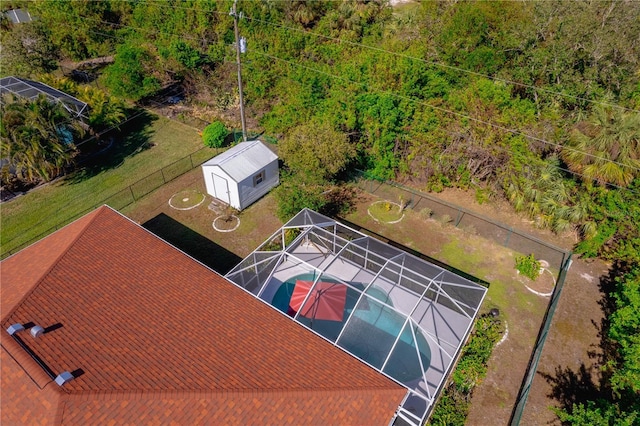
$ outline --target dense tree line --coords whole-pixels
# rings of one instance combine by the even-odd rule
[[[609,339],[615,348],[607,364],[615,372],[607,386],[610,398],[568,409],[560,418],[578,425],[602,415],[604,424],[613,424],[616,418],[634,421],[632,397],[639,399],[640,363],[638,355],[639,310],[629,310],[639,298],[637,265],[640,261],[640,8],[632,1],[425,2],[392,9],[386,1],[239,1],[241,34],[248,39],[248,52],[242,57],[247,109],[263,131],[279,137],[286,169],[279,192],[281,216],[286,217],[303,206],[325,208],[345,170],[358,167],[381,179],[400,179],[422,189],[439,191],[448,186],[475,190],[479,201],[502,196],[542,226],[558,232],[574,228],[581,234],[577,253],[616,261],[619,285],[611,291],[611,298],[617,302]],[[236,107],[233,19],[228,15],[233,1],[55,1],[14,3],[28,6],[39,21],[3,32],[2,43],[13,47],[10,69],[15,73],[48,72],[59,59],[76,60],[115,54],[115,62],[104,70],[100,80],[114,95],[136,101],[170,84],[180,83],[194,99]]]

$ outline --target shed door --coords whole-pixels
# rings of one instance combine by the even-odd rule
[[[227,180],[223,177],[212,173],[213,181],[214,185],[215,197],[223,201],[228,204],[230,204],[230,199],[229,188]]]

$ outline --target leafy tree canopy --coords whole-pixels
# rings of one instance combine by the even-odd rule
[[[302,174],[317,180],[330,180],[339,172],[354,158],[355,150],[348,140],[345,134],[335,130],[329,125],[325,123],[311,123],[295,127],[279,145],[279,154],[290,169],[297,174]]]
[[[115,60],[115,62],[106,69],[104,75],[104,82],[114,95],[133,100],[138,100],[155,92],[160,89],[160,81],[150,71],[152,58],[148,51],[137,45],[132,43],[122,45],[118,48]]]
[[[15,25],[10,24],[7,29],[0,32],[0,42],[2,46],[2,53],[0,57],[0,68],[2,75],[15,75],[29,77],[35,74],[51,72],[57,68],[58,53],[49,38],[48,29],[39,20],[34,22]]]

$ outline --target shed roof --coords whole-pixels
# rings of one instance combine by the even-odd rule
[[[53,330],[34,340],[27,332],[18,332],[32,351],[56,374],[67,370],[83,373],[59,388],[6,331],[0,332],[2,347],[2,424],[101,424],[106,423],[203,424],[387,424],[405,393],[398,385],[337,348],[290,321],[230,282],[108,207],[104,206],[35,244],[2,261],[2,328],[31,322]]]
[[[203,166],[218,166],[236,182],[240,182],[249,177],[254,175],[269,164],[278,159],[278,156],[259,140],[242,142],[222,153],[204,163]]]

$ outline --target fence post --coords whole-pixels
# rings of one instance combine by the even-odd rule
[[[129,186],[129,189],[131,194],[134,201],[136,201],[136,199],[132,189],[132,186]]]
[[[465,213],[458,209],[458,212],[456,220],[455,227],[457,228],[461,220]]]
[[[164,168],[160,169],[160,170],[163,182],[163,184],[166,184],[166,179],[164,173]]]
[[[506,239],[505,240],[504,246],[508,248],[509,246],[510,237],[512,232],[512,228],[510,227],[509,227]]]

